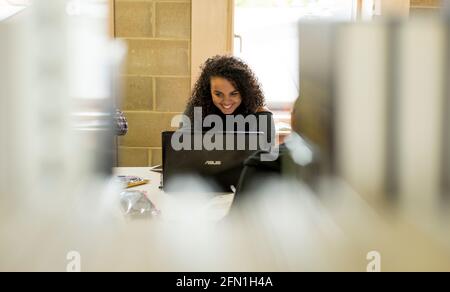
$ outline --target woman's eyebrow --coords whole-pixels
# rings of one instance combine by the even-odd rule
[[[223,92],[219,90],[213,89],[214,93],[223,93]],[[230,94],[239,93],[239,90],[235,90],[231,92],[230,93]]]

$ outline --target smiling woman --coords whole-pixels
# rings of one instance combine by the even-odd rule
[[[245,115],[265,111],[265,99],[260,85],[256,77],[253,72],[247,64],[238,58],[230,56],[216,56],[208,59],[202,67],[202,72],[194,87],[192,94],[185,113],[192,120],[195,107],[201,107],[205,116],[212,114],[234,115],[241,114]]]
[[[261,87],[258,80],[249,66],[244,62],[238,58],[231,56],[216,56],[208,59],[202,67],[202,71],[199,78],[196,83],[186,109],[185,114],[190,120],[196,130],[201,130],[206,131],[211,129],[201,126],[198,129],[196,124],[193,124],[195,109],[201,109],[203,119],[212,115],[219,116],[223,121],[224,126],[227,116],[241,116],[246,117],[255,116],[257,121],[259,121],[259,116],[263,115],[267,116],[268,125],[249,125],[249,128],[255,129],[266,132],[261,129],[267,129],[267,135],[271,137],[273,125],[272,113],[265,106],[265,99]],[[227,131],[236,131],[234,128],[229,129],[227,125]]]
[[[253,72],[247,64],[238,58],[231,56],[218,56],[220,55],[208,59],[202,67],[202,71],[199,78],[195,84],[192,94],[185,111],[185,116],[189,119],[188,123],[183,122],[182,128],[205,132],[212,131],[244,131],[248,132],[253,131],[265,132],[266,140],[269,144],[275,141],[275,128],[272,114],[265,106],[265,99],[258,81]],[[236,119],[246,121],[243,123],[235,123]],[[203,123],[207,120],[212,120],[212,123]]]

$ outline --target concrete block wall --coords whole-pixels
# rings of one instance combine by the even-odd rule
[[[410,6],[411,11],[410,12],[411,16],[422,15],[432,15],[439,16],[441,13],[440,8],[442,7],[443,1],[449,1],[447,0],[412,0],[410,1],[411,7]]]
[[[411,7],[416,8],[422,7],[425,8],[438,8],[441,6],[442,2],[442,1],[446,1],[448,0],[412,0],[410,1]]]
[[[140,167],[157,165],[161,163],[161,131],[173,129],[169,126],[173,117],[183,112],[190,93],[191,71],[190,57],[191,37],[191,0],[114,0],[114,25],[115,37],[124,40],[128,46],[128,54],[126,71],[123,76],[124,98],[122,106],[129,123],[129,131],[127,135],[119,139],[119,167]]]

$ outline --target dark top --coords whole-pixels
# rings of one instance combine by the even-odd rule
[[[271,144],[275,139],[275,126],[272,113],[267,111],[260,112],[254,113],[248,113],[240,107],[231,115],[226,115],[222,113],[219,109],[215,107],[212,114],[217,116],[221,119],[223,128],[218,125],[214,125],[210,127],[205,127],[203,121],[207,117],[203,116],[201,121],[193,121],[191,117],[191,126],[193,130],[206,132],[216,128],[219,131],[241,131],[250,132],[248,131],[264,132],[267,137],[267,142]],[[230,130],[227,126],[227,117],[237,118],[240,116],[248,121],[250,116],[254,116],[256,119],[256,125],[249,125],[247,122],[244,129],[239,129],[237,124],[234,124]],[[188,111],[185,114],[189,117]]]

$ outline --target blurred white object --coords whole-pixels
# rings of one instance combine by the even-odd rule
[[[25,9],[25,8],[31,4],[31,0],[0,0],[0,22],[5,20],[15,15]]]
[[[11,17],[16,14],[25,9],[25,7],[15,6],[0,6],[0,22],[7,19],[7,18]]]
[[[55,0],[38,0],[19,18],[0,23],[0,88],[0,105],[5,113],[1,115],[0,120],[5,127],[0,140],[0,233],[3,241],[0,250],[1,270],[26,270],[43,268],[46,256],[53,257],[47,246],[63,249],[70,244],[69,234],[73,235],[72,239],[83,240],[77,230],[88,221],[94,229],[95,221],[101,217],[103,209],[112,209],[107,197],[116,191],[106,184],[105,176],[112,172],[113,144],[112,112],[113,108],[113,79],[120,73],[112,71],[118,69],[124,47],[114,45],[108,37],[108,1],[76,0],[82,9],[76,16],[67,14],[67,1]],[[73,114],[80,111],[101,113],[99,131],[80,131],[75,125],[77,121]],[[35,261],[20,266],[24,256],[34,254],[37,249],[41,251]],[[55,235],[65,233],[65,240],[55,240]],[[21,245],[21,252],[15,252],[17,245]],[[38,239],[42,246],[33,246]],[[44,229],[49,231],[44,235],[40,232]]]
[[[348,182],[359,192],[372,202],[385,192],[386,158],[386,151],[385,146],[387,138],[386,106],[387,102],[386,92],[388,83],[386,76],[388,65],[387,61],[388,49],[388,26],[377,22],[348,25],[337,30],[337,62],[335,75],[337,92],[336,103],[336,160],[337,170],[340,176]]]

